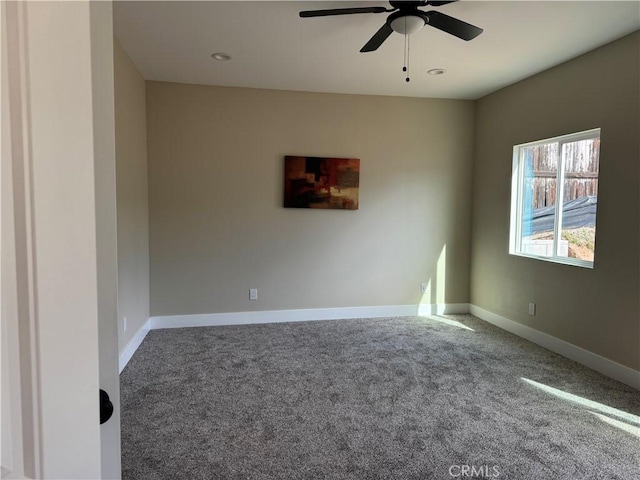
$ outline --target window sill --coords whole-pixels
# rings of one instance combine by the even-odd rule
[[[547,262],[563,264],[566,265],[592,269],[594,268],[594,262],[591,261],[578,259],[569,257],[549,256],[544,256],[525,253],[509,252],[510,256],[511,255],[528,258]]]

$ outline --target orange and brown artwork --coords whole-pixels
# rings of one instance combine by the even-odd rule
[[[291,208],[312,208],[358,210],[358,205],[360,159],[285,156],[284,183],[284,207]]]

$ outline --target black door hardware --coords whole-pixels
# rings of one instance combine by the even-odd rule
[[[112,402],[111,402],[108,394],[104,390],[100,389],[100,424],[103,424],[108,421],[111,417],[113,413],[114,408]]]

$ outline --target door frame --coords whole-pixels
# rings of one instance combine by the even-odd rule
[[[112,6],[110,2],[2,2],[2,157],[1,161],[2,231],[2,374],[3,428],[9,426],[10,451],[3,445],[3,478],[56,478],[83,479],[120,477],[120,444],[117,345],[117,280]],[[115,406],[113,419],[99,426],[98,388],[108,391]]]

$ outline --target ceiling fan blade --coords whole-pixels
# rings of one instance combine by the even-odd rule
[[[354,8],[332,9],[322,10],[306,11],[302,11],[299,13],[299,17],[304,18],[325,16],[340,15],[350,14],[371,13],[382,13],[388,10],[384,7],[366,7]]]
[[[385,23],[372,37],[362,48],[359,52],[369,52],[377,50],[387,38],[394,31],[388,23]]]
[[[435,11],[426,12],[428,19],[428,25],[434,27],[464,40],[468,41],[473,39],[482,33],[483,29],[467,23],[445,14]]]
[[[427,1],[426,5],[438,7],[441,6],[458,1],[459,0],[444,0],[442,1]]]

